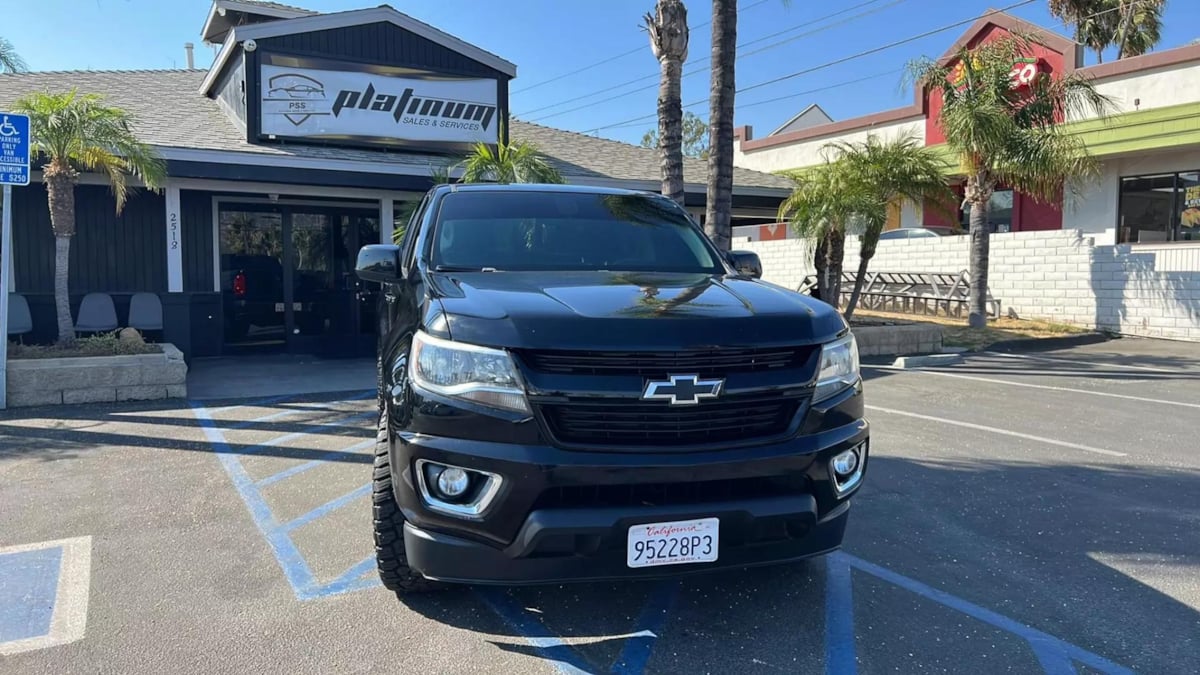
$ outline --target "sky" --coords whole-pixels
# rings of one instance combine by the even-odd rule
[[[835,121],[909,104],[913,96],[903,80],[902,66],[914,58],[940,56],[981,13],[1021,2],[1013,0],[739,0],[736,125],[752,125],[760,138],[812,103],[818,103]],[[635,143],[655,124],[658,71],[641,18],[654,5],[652,0],[391,0],[394,8],[517,64],[517,77],[511,84],[511,110],[519,119]],[[216,50],[198,40],[211,3],[204,0],[0,0],[5,16],[2,32],[33,70],[181,68],[185,65],[184,42],[196,43],[196,67],[208,67]],[[683,101],[687,109],[707,119],[708,107],[711,2],[686,0],[691,28],[689,63],[683,81]],[[1160,51],[1200,39],[1200,0],[1168,0]],[[1047,0],[1032,0],[1008,12],[1044,27],[1070,34],[1047,13]],[[381,0],[294,0],[291,4],[326,12],[373,7]],[[922,38],[887,48],[887,44],[943,29]]]

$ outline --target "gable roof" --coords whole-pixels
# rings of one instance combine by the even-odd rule
[[[8,107],[19,97],[32,91],[64,91],[72,89],[104,95],[109,103],[127,110],[135,118],[134,131],[142,141],[157,147],[166,159],[258,164],[428,176],[431,166],[440,162],[438,157],[391,149],[351,148],[301,143],[257,144],[247,143],[245,130],[235,123],[217,101],[198,94],[199,83],[205,76],[204,70],[142,70],[134,71],[71,71],[0,74],[0,110]],[[511,139],[535,143],[568,181],[631,185],[638,181],[637,189],[656,188],[661,183],[658,152],[633,145],[514,120],[510,127]],[[776,175],[735,168],[734,181],[738,193],[761,191],[773,196],[785,194],[791,183]],[[693,187],[705,185],[707,170],[705,161],[685,158],[685,182]]]
[[[823,110],[819,104],[813,103],[798,113],[767,135],[773,136],[789,130],[797,130],[821,124],[833,123],[833,119]],[[798,123],[803,123],[799,126],[794,126]]]
[[[245,40],[258,39],[377,23],[389,23],[436,43],[504,74],[511,78],[516,78],[516,65],[492,53],[470,44],[456,37],[400,12],[388,5],[381,5],[377,7],[324,14],[313,14],[235,27],[228,34],[220,51],[209,70],[209,77],[204,80],[204,94],[208,90],[237,46]]]
[[[264,0],[214,0],[211,6],[201,33],[202,40],[208,44],[222,40],[235,25],[228,14],[267,17],[267,20],[292,18],[316,14],[317,12],[302,8]]]

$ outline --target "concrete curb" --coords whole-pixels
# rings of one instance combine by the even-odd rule
[[[912,356],[903,356],[896,359],[892,362],[891,366],[895,368],[903,369],[936,366],[943,366],[956,364],[962,362],[962,357],[957,354],[930,354],[932,355]]]
[[[1000,341],[986,347],[983,351],[1002,352],[1026,352],[1047,351],[1101,343],[1114,339],[1113,336],[1099,332],[1089,332],[1069,336],[1046,338],[1025,338]]]

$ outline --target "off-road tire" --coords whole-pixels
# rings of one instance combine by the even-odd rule
[[[378,572],[384,587],[394,592],[399,596],[432,590],[440,586],[410,568],[407,561],[403,531],[404,519],[393,494],[389,449],[388,409],[385,404],[380,412],[375,449],[372,486],[372,505],[374,540]]]

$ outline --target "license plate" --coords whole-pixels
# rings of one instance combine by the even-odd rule
[[[719,518],[707,518],[696,520],[641,524],[629,527],[627,545],[627,567],[634,568],[665,565],[712,562],[718,560],[719,532]]]

